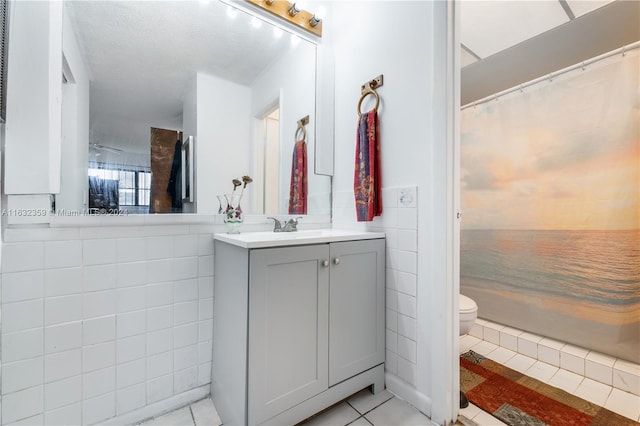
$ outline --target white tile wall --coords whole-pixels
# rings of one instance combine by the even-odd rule
[[[367,230],[386,233],[386,358],[385,367],[386,371],[399,377],[411,385],[416,387],[416,348],[417,342],[416,327],[417,307],[416,300],[418,247],[417,210],[417,187],[413,186],[383,188],[383,214],[365,225]],[[334,193],[334,223],[351,222],[354,214],[352,192]]]
[[[50,383],[45,385],[45,410],[48,411],[81,401],[82,397],[82,381],[80,376],[76,376],[71,378]]]
[[[2,247],[1,335],[2,353],[2,423],[23,422],[38,424],[91,424],[132,411],[208,383],[210,379],[213,321],[213,226],[195,225],[147,226],[88,228],[70,228],[57,231],[11,230],[9,239]],[[406,244],[410,244],[411,235],[405,235]],[[410,334],[411,324],[406,324],[406,334]],[[20,241],[21,235],[29,241]]]

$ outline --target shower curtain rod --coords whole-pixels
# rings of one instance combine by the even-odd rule
[[[521,84],[481,99],[464,105],[460,107],[461,111],[496,99],[516,91],[521,91],[526,88],[545,80],[552,80],[553,78],[569,72],[579,68],[583,68],[594,63],[612,56],[619,54],[623,55],[627,52],[640,47],[640,41],[638,41],[625,46],[624,46],[582,62],[570,66],[560,70],[535,79],[523,84]]]

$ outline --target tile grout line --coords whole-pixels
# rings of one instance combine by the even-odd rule
[[[363,419],[369,424],[372,426],[375,426],[369,420],[364,417],[364,415],[361,415],[352,421],[346,424],[346,426],[348,426],[352,425],[357,421],[361,419]]]
[[[192,420],[194,426],[198,426],[196,422],[192,407],[193,403],[189,405],[189,410]]]
[[[368,420],[365,416],[377,408],[381,406],[389,401],[394,398],[394,395],[390,393],[390,397],[379,404],[370,409],[364,413],[360,413],[349,401],[345,401],[350,407],[360,414],[360,417],[364,417],[367,422],[373,425],[373,423]]]

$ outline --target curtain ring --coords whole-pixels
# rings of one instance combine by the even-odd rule
[[[376,103],[374,108],[376,112],[377,112],[379,105],[380,100],[379,96],[375,90],[369,89],[370,90],[365,90],[365,91],[361,96],[357,105],[358,116],[359,115],[361,115],[361,105],[365,97],[369,94],[370,94],[374,95],[376,99]]]

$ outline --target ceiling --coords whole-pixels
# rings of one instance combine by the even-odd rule
[[[241,12],[234,17],[228,15],[229,6],[217,1],[179,1],[66,1],[76,35],[92,75],[91,109],[92,113],[91,143],[128,146],[135,137],[123,131],[116,140],[104,141],[105,129],[124,128],[125,121],[153,120],[158,127],[179,126],[185,87],[196,71],[203,71],[240,84],[249,84],[278,54],[289,47],[289,35],[276,39],[270,26],[254,27],[249,16]],[[640,39],[640,2],[623,0],[520,0],[461,0],[461,105],[469,103]],[[114,114],[118,113],[120,122],[94,120],[97,115]]]
[[[462,0],[461,5],[461,67],[465,66],[492,55],[568,22],[612,2],[612,0],[601,1],[597,0],[582,1],[576,0],[518,1],[508,1]]]
[[[632,0],[602,1],[594,0],[570,0],[500,1],[462,0],[461,5],[461,106],[491,95],[640,40],[640,2]]]
[[[252,16],[218,1],[183,1],[179,0],[145,1],[120,0],[96,1],[76,0],[65,2],[75,35],[91,75],[91,117],[90,140],[92,144],[148,154],[148,127],[181,128],[184,95],[189,82],[195,78],[196,72],[201,72],[243,85],[250,85],[260,73],[288,49],[295,48],[292,34],[274,31],[274,27],[263,22],[259,25]]]

